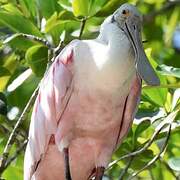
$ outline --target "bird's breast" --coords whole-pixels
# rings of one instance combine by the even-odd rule
[[[135,68],[134,57],[129,44],[123,45],[119,44],[111,46],[106,44],[97,43],[96,41],[89,41],[81,45],[77,51],[79,53],[75,55],[75,64],[74,68],[75,70],[74,77],[75,81],[75,85],[79,89],[96,90],[107,91],[110,93],[114,93],[117,91],[121,91],[124,89],[128,88],[135,73]]]

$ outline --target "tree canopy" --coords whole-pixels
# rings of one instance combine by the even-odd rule
[[[112,162],[106,172],[107,177],[114,180],[119,179],[144,179],[161,180],[165,179],[172,180],[180,178],[180,112],[180,37],[180,0],[115,0],[0,0],[0,153],[1,157],[0,162],[0,174],[2,179],[12,180],[18,180],[23,178],[23,161],[24,151],[27,141],[28,131],[32,107],[37,93],[37,87],[51,61],[61,50],[66,45],[73,39],[91,39],[97,37],[100,25],[106,17],[110,15],[122,4],[126,2],[135,4],[143,15],[143,33],[144,47],[152,65],[156,71],[161,81],[161,85],[157,87],[147,86],[144,82],[139,109],[132,127],[127,136],[120,147],[112,157]]]

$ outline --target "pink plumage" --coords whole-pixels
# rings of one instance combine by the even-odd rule
[[[139,40],[136,41],[139,36],[138,28],[129,24],[124,25],[122,21],[123,13],[124,8],[132,12],[127,15],[132,19],[136,18],[137,22],[132,22],[138,24],[140,20],[140,16],[135,7],[125,4],[101,25],[100,34],[97,39],[89,40],[74,40],[64,48],[52,64],[49,70],[41,81],[39,92],[33,109],[29,134],[29,140],[26,151],[24,165],[24,180],[71,180],[86,180],[95,175],[96,180],[102,179],[103,171],[108,165],[111,159],[112,154],[121,143],[130,128],[136,112],[137,106],[139,102],[141,89],[141,81],[140,74],[148,82],[153,84],[158,84],[158,79],[148,63],[146,63],[146,57]],[[154,75],[151,77],[146,78],[146,73],[142,68],[147,65],[146,70]],[[143,57],[142,64],[138,60],[139,54]],[[131,36],[125,33],[131,33]],[[139,64],[137,68],[137,60]]]
[[[132,84],[125,96],[120,96],[119,103],[117,103],[115,113],[120,113],[116,117],[112,118],[112,114],[111,109],[114,108],[110,98],[105,94],[95,93],[83,92],[81,98],[80,91],[74,84],[74,61],[73,52],[80,41],[74,41],[63,50],[53,63],[48,72],[43,79],[41,83],[39,93],[35,103],[32,115],[29,136],[29,142],[26,151],[24,167],[24,180],[29,180],[34,177],[37,180],[49,180],[64,179],[64,166],[62,153],[60,150],[62,145],[70,144],[70,164],[73,180],[83,180],[88,178],[92,173],[94,168],[99,165],[103,166],[107,166],[113,152],[124,136],[127,132],[132,122],[134,115],[134,111],[139,98],[141,86],[141,80],[136,76],[133,77]],[[97,117],[101,117],[98,123]],[[114,119],[113,124],[111,119]],[[53,139],[55,136],[55,142]]]

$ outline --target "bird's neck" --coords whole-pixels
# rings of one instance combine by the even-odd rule
[[[104,68],[106,73],[109,77],[117,77],[116,83],[122,84],[127,81],[130,82],[129,78],[130,79],[131,79],[135,72],[134,57],[134,53],[131,45],[129,41],[129,40],[125,34],[120,28],[113,24],[108,24],[108,26],[104,27],[100,30],[100,34],[97,39],[104,44],[108,45],[107,46],[107,52],[106,56],[107,60],[104,64]]]
[[[119,49],[123,50],[125,53],[129,53],[128,52],[131,47],[130,43],[126,35],[125,34],[117,25],[113,24],[108,24],[108,26],[102,27],[101,26],[100,33],[97,39],[102,42],[107,44],[110,50],[119,51]]]

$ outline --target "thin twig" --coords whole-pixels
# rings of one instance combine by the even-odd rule
[[[135,157],[131,156],[128,162],[128,163],[121,173],[119,179],[119,180],[123,180],[123,179],[131,164],[134,158]]]
[[[81,38],[85,27],[86,21],[88,19],[84,18],[83,18],[81,22],[80,32],[79,37],[80,40]]]
[[[171,129],[171,125],[170,123],[168,133],[164,144],[163,145],[163,146],[160,151],[159,154],[158,154],[149,162],[142,168],[138,171],[132,174],[132,176],[127,180],[130,180],[137,176],[137,175],[149,167],[156,162],[165,151],[168,144],[168,141],[170,137]]]
[[[51,49],[55,48],[49,43],[50,42],[45,39],[32,35],[28,34],[20,33],[20,37],[21,36],[29,40],[31,40],[39,42],[44,45],[50,49]]]
[[[58,55],[61,51],[63,47],[64,43],[63,39],[62,41],[61,39],[58,45],[54,50],[53,58],[54,56],[54,58],[58,56]]]
[[[0,124],[0,131],[4,132],[2,133],[8,135],[11,133],[11,130],[10,130],[2,124]],[[24,135],[26,134],[24,134],[20,132],[21,133],[16,133],[16,136],[18,136],[24,139],[28,138]],[[11,128],[12,128],[12,127],[11,126]]]
[[[48,40],[47,40],[43,38],[40,38],[40,37],[29,34],[19,33],[15,33],[17,34],[14,34],[6,39],[5,39],[3,43],[5,44],[10,42],[11,41],[15,38],[20,37],[24,37],[25,39],[38,42],[44,45],[49,49],[52,49],[53,51],[54,47]]]
[[[123,159],[128,158],[132,156],[135,156],[140,154],[145,151],[149,146],[150,148],[150,146],[153,142],[162,129],[167,125],[165,124],[163,125],[159,128],[159,129],[155,131],[150,140],[146,143],[144,147],[138,150],[127,154],[118,159],[113,161],[113,162],[109,164],[108,168],[105,170],[107,170],[111,168],[116,164]]]
[[[16,132],[18,128],[22,122],[24,119],[25,121],[26,115],[30,112],[32,105],[33,105],[38,92],[39,87],[38,86],[30,98],[19,119],[18,120],[12,132],[11,133],[6,145],[3,152],[1,160],[0,169],[0,173],[1,175],[4,170],[5,165],[7,160],[9,156],[10,150],[15,140],[16,136]]]
[[[31,97],[25,107],[21,115],[17,121],[15,126],[10,135],[6,145],[3,152],[2,156],[0,160],[0,176],[10,163],[7,162],[9,162],[8,158],[9,156],[10,150],[15,141],[17,133],[17,131],[19,127],[23,120],[25,120],[27,115],[30,111],[33,105],[35,100],[38,93],[39,85],[38,86],[33,93]],[[57,55],[57,51],[58,53],[62,48],[63,43],[61,41],[57,48],[52,48],[54,49],[50,51],[52,52],[53,51],[54,56],[53,58],[54,60]],[[34,36],[29,36],[30,38],[35,37],[36,40],[39,40],[39,38]],[[48,71],[49,67],[49,63],[47,64],[47,69],[45,73]],[[49,62],[51,61],[49,60],[50,56],[48,58],[48,62]],[[27,35],[26,37],[28,37]]]
[[[28,141],[29,140],[25,140],[23,143],[17,150],[12,157],[8,159],[4,167],[4,171],[18,156],[25,148]]]

